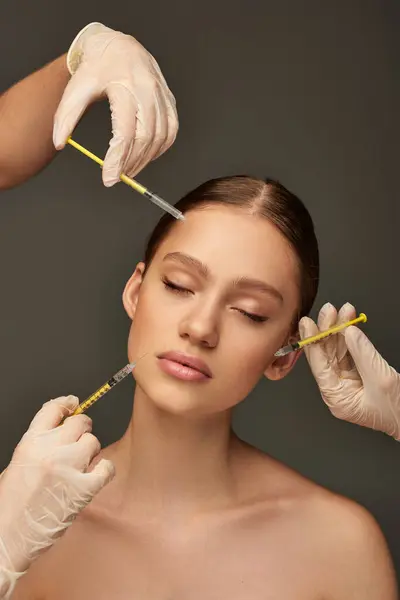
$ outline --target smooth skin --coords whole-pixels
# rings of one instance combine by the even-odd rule
[[[187,213],[185,223],[176,223],[159,248],[146,273],[141,262],[126,285],[122,300],[132,323],[128,345],[129,361],[147,352],[134,373],[137,381],[132,419],[123,438],[99,454],[113,461],[117,471],[114,480],[84,509],[62,539],[36,561],[19,582],[13,597],[17,600],[83,599],[198,600],[276,600],[395,600],[397,596],[394,572],[384,539],[374,519],[363,508],[312,483],[274,459],[238,439],[231,429],[231,411],[251,390],[262,375],[276,382],[290,373],[296,360],[293,354],[277,360],[273,354],[291,335],[290,325],[299,303],[298,272],[295,258],[285,239],[269,222],[232,207],[220,206]],[[202,382],[181,381],[161,370],[159,355],[170,350],[185,352],[205,360],[213,376]],[[249,278],[276,291],[262,291]]]
[[[52,138],[54,116],[70,77],[66,62],[65,54],[41,69],[31,74],[0,95],[0,190],[8,189],[21,184],[39,172],[50,163],[56,153]]]

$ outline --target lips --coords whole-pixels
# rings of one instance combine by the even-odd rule
[[[162,354],[157,357],[162,361],[166,361],[180,365],[200,374],[206,378],[212,378],[212,373],[210,369],[206,363],[200,358],[183,353],[174,351],[170,351]]]

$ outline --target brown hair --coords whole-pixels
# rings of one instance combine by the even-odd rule
[[[259,179],[248,176],[231,176],[209,180],[202,184],[179,200],[175,207],[184,213],[217,204],[237,206],[257,216],[264,217],[276,227],[290,244],[298,260],[300,272],[300,305],[298,319],[309,314],[318,290],[319,276],[319,256],[318,245],[311,216],[301,200],[278,182],[272,179]],[[162,217],[151,234],[146,249],[144,261],[147,268],[150,264],[158,248],[176,222],[172,216],[166,213]]]

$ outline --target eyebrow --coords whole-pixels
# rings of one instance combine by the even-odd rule
[[[174,252],[167,254],[162,261],[171,260],[182,263],[187,266],[195,268],[205,279],[209,278],[210,274],[208,267],[201,262],[197,259],[189,255],[179,252]]]
[[[254,291],[258,291],[266,294],[271,295],[277,299],[282,305],[283,301],[283,296],[274,286],[267,284],[263,281],[246,277],[242,277],[236,280],[235,280],[233,284],[235,288],[240,289],[250,289]]]
[[[260,280],[244,277],[240,277],[233,282],[233,287],[237,289],[249,289],[273,296],[282,304],[283,302],[283,296],[275,287]],[[173,252],[168,254],[164,257],[163,261],[172,260],[193,268],[196,270],[207,280],[210,276],[210,272],[207,266],[197,259],[189,255],[179,252]]]

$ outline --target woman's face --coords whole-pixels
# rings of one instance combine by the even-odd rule
[[[124,292],[124,306],[133,321],[129,337],[128,352],[130,362],[145,354],[135,370],[135,379],[149,399],[167,411],[190,416],[205,416],[231,408],[247,396],[264,372],[269,379],[280,379],[288,373],[295,361],[292,355],[277,360],[273,354],[289,340],[291,325],[299,306],[299,276],[296,258],[288,243],[275,227],[265,219],[248,214],[239,208],[221,205],[187,212],[185,222],[177,222],[161,244],[143,278],[144,263],[138,265]]]

